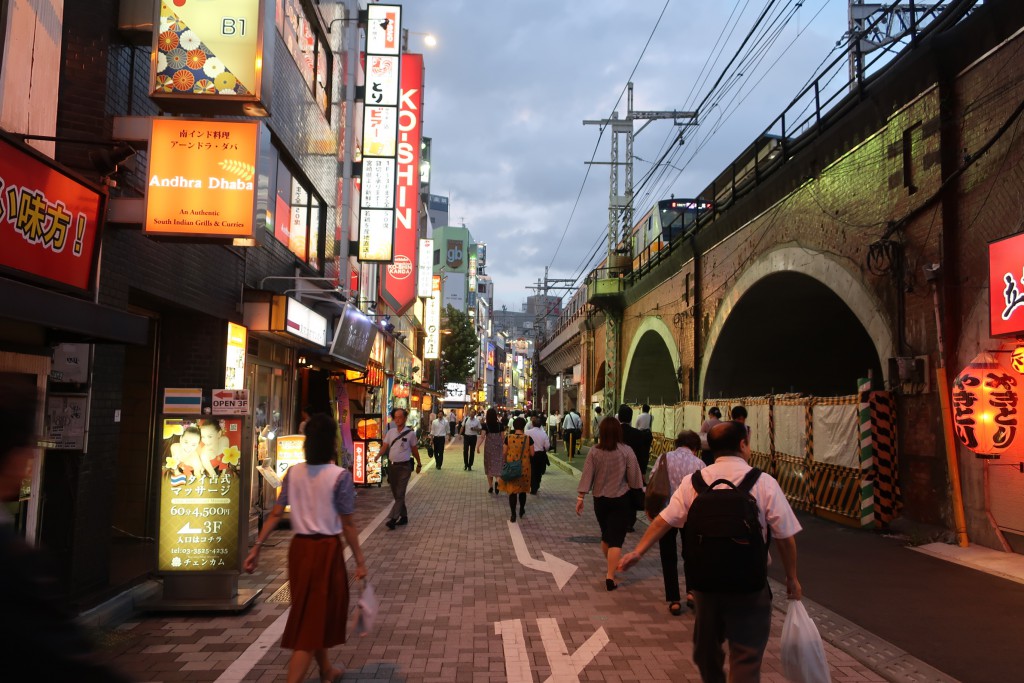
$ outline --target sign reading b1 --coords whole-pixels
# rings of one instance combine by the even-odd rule
[[[250,411],[249,396],[249,390],[237,390],[222,389],[213,391],[211,405],[213,415],[248,415]]]

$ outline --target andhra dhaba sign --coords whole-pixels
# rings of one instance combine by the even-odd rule
[[[385,302],[400,316],[410,308],[417,298],[417,279],[416,264],[418,247],[419,203],[419,168],[422,133],[422,113],[423,55],[406,53],[401,56],[401,89],[398,125],[397,170],[395,206],[396,212],[393,262],[384,267],[380,293]]]
[[[257,123],[217,120],[192,120],[179,118],[157,117],[152,120],[146,200],[145,233],[150,235],[183,236],[206,238],[252,238],[256,231],[256,166],[259,156],[261,125]]]
[[[82,290],[89,290],[92,285],[101,220],[104,210],[104,194],[67,176],[41,155],[0,138],[0,267]]]
[[[990,308],[990,333],[992,337],[1015,336],[1024,332],[1024,234],[1019,234],[989,243],[989,286]]]

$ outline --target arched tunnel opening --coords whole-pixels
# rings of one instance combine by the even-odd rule
[[[840,297],[818,280],[800,273],[784,272],[770,275],[755,283],[738,301],[729,315],[713,348],[704,381],[703,393],[706,398],[756,396],[772,393],[802,393],[817,396],[839,396],[857,393],[857,380],[871,370],[877,383],[882,379],[881,364],[872,339],[857,317]]]
[[[624,389],[623,402],[633,404],[670,405],[677,403],[680,399],[676,370],[673,364],[670,352],[663,338],[656,331],[648,330],[640,338],[634,351]]]

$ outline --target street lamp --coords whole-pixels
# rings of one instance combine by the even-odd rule
[[[438,43],[436,36],[432,33],[424,32],[411,31],[407,29],[403,29],[402,34],[402,52],[408,52],[409,38],[410,35],[416,35],[422,37],[424,45],[429,48],[435,48]]]

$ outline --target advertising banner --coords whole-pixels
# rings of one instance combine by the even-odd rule
[[[244,389],[245,373],[245,359],[247,351],[247,327],[230,322],[228,324],[225,369],[225,388],[231,390],[239,390]]]
[[[258,161],[261,125],[257,123],[217,120],[205,121],[156,116],[152,121],[144,230],[148,235],[187,236],[206,238],[251,238],[255,235],[256,215],[256,165]]]
[[[432,277],[432,294],[426,301],[425,312],[425,329],[426,335],[424,345],[424,359],[435,360],[440,357],[441,296],[441,278],[438,274]]]
[[[433,262],[433,239],[419,239],[419,250],[417,266],[417,296],[425,299],[430,297],[432,292]]]
[[[419,220],[419,166],[422,135],[422,113],[423,55],[406,53],[401,56],[401,89],[398,122],[397,169],[395,188],[396,200],[395,204],[396,214],[394,241],[394,261],[384,268],[380,292],[383,299],[398,315],[404,315],[417,298],[416,268],[418,244],[417,240]]]
[[[449,272],[444,280],[442,306],[452,306],[457,309],[464,312],[467,310],[466,303],[467,277],[465,273]]]
[[[165,418],[162,422],[160,497],[160,527],[158,549],[158,570],[164,572],[193,572],[215,570],[237,570],[241,567],[238,552],[239,543],[241,448],[242,419]]]
[[[159,24],[155,32],[154,51],[155,55],[151,97],[165,102],[169,100],[208,100],[232,103],[257,100],[261,89],[262,66],[263,4],[262,0],[159,0]]]
[[[465,252],[464,241],[456,239],[449,239],[447,242],[445,263],[450,270],[460,270],[464,262]]]
[[[100,193],[68,177],[34,154],[0,138],[0,266],[81,290],[91,289],[104,202]]]

